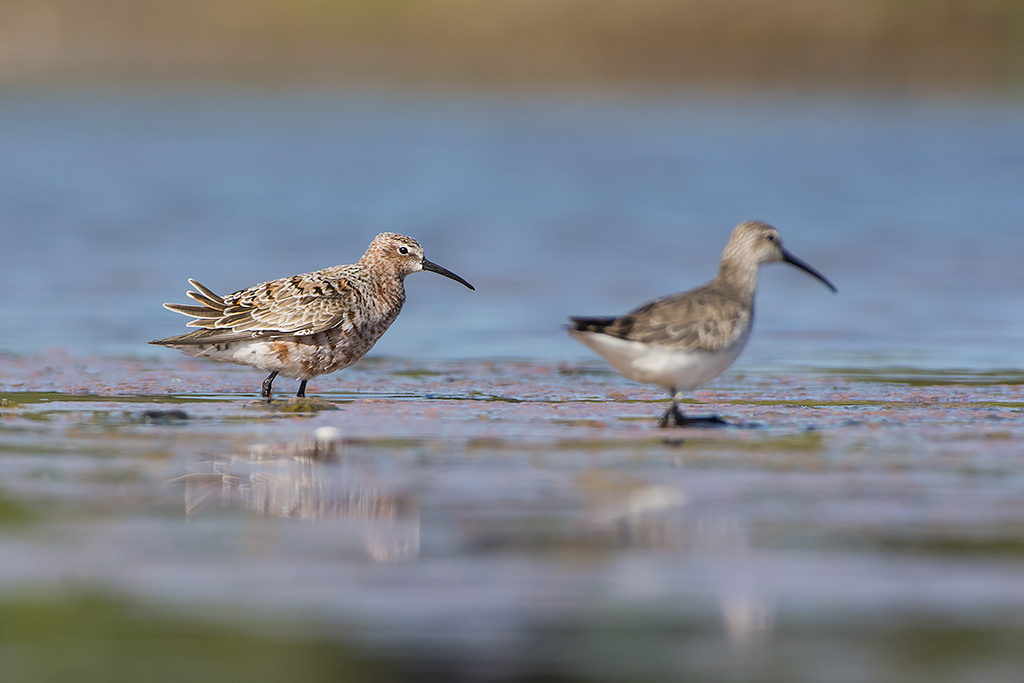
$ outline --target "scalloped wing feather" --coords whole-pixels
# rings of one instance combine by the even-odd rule
[[[358,307],[363,297],[361,292],[344,280],[332,279],[316,274],[309,274],[268,282],[233,294],[225,299],[227,306],[222,317],[216,321],[216,327],[230,327],[236,330],[269,330],[294,334],[310,334],[331,329],[342,323],[347,315]]]
[[[270,281],[221,297],[192,278],[188,281],[199,291],[189,291],[186,295],[204,306],[177,304],[164,304],[167,309],[196,318],[185,325],[212,330],[227,329],[236,332],[249,332],[251,336],[270,336],[282,334],[306,335],[329,330],[342,325],[350,327],[353,314],[363,300],[363,293],[344,278],[345,271],[332,272],[330,277],[318,272]]]
[[[176,304],[166,303],[162,305],[170,311],[197,318],[216,318],[222,316],[221,312],[207,307],[195,306],[184,304]]]
[[[187,281],[200,292],[197,292],[200,294],[215,307],[223,307],[225,304],[224,299],[194,279],[190,278]],[[194,293],[189,292],[189,295],[195,298]]]
[[[733,298],[705,288],[701,288],[693,291],[656,300],[618,319],[602,331],[607,334],[625,339],[688,351],[700,350],[713,352],[729,347],[744,335],[752,314],[752,308]]]

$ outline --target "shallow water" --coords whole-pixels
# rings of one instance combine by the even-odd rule
[[[176,642],[185,653],[230,669],[252,649],[271,661],[253,677],[272,681],[276,665],[299,662],[313,680],[335,680],[337,670],[448,680],[786,680],[968,680],[980,667],[988,680],[1016,680],[1024,603],[1024,468],[1024,391],[1019,378],[979,375],[953,385],[934,375],[736,375],[694,395],[691,413],[717,411],[734,425],[723,429],[656,430],[661,395],[583,363],[375,360],[318,381],[316,398],[263,404],[249,398],[259,378],[251,371],[189,360],[131,362],[99,358],[55,368],[37,358],[7,359],[8,379],[0,388],[0,610],[17,624],[51,618],[66,626],[34,636],[29,647],[19,625],[2,638],[23,681],[74,663],[87,679],[164,666],[163,643]],[[140,647],[120,656],[109,651],[141,627]],[[64,652],[84,639],[103,655]],[[208,633],[206,645],[181,636],[181,632]]]
[[[333,95],[281,91],[152,93],[6,92],[0,104],[0,268],[18,291],[0,302],[0,350],[23,353],[59,345],[75,353],[129,355],[165,353],[144,342],[179,332],[184,321],[157,304],[182,300],[189,276],[225,293],[268,279],[356,260],[376,232],[397,231],[418,237],[430,257],[478,286],[474,294],[429,273],[409,279],[409,304],[376,353],[407,358],[484,358],[583,359],[590,353],[560,332],[567,315],[620,313],[655,297],[709,280],[730,229],[742,219],[758,217],[778,225],[790,249],[828,275],[841,289],[836,298],[807,275],[782,266],[764,268],[756,333],[737,369],[906,365],[921,368],[1003,369],[1024,367],[1024,272],[1024,105],[1023,101],[691,94],[674,97],[425,95],[369,92]]]
[[[175,679],[435,680],[1016,681],[1024,662],[1018,646],[1024,633],[1024,310],[1022,306],[1024,110],[1019,102],[698,96],[661,98],[262,94],[156,94],[7,93],[0,103],[0,266],[11,284],[0,310],[0,681]],[[476,293],[427,274],[410,277],[408,307],[370,357],[348,370],[310,382],[310,401],[256,402],[260,372],[180,357],[144,342],[185,329],[159,302],[180,299],[188,276],[222,291],[355,258],[381,229],[419,237],[431,258],[475,283]],[[657,431],[662,392],[625,381],[559,330],[567,314],[613,313],[708,279],[732,223],[753,215],[776,222],[792,251],[825,272],[841,289],[836,297],[805,275],[779,266],[764,269],[756,333],[736,367],[691,397],[690,413],[721,413],[733,426],[723,429]]]

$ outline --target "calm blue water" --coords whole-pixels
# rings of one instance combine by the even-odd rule
[[[710,95],[698,92],[675,96],[529,96],[268,92],[5,92],[0,99],[0,267],[6,287],[0,305],[0,352],[31,353],[56,345],[80,354],[131,356],[167,354],[144,342],[182,331],[185,319],[162,309],[160,302],[182,300],[188,276],[225,293],[264,280],[356,260],[375,233],[394,230],[419,238],[430,257],[476,284],[475,294],[430,273],[410,277],[408,307],[373,353],[426,358],[499,357],[579,360],[593,357],[560,329],[567,315],[620,313],[656,296],[693,287],[712,276],[729,230],[743,218],[761,218],[777,225],[790,249],[829,276],[841,289],[837,297],[800,272],[778,265],[763,269],[756,334],[736,369],[745,371],[885,365],[979,369],[1024,367],[1024,101]]]

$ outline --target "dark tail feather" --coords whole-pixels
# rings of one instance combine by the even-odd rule
[[[247,340],[252,340],[260,336],[249,332],[238,332],[222,329],[202,329],[193,332],[157,340],[150,341],[149,344],[161,345],[170,347],[213,344]]]
[[[205,296],[201,293],[195,292],[190,290],[186,293],[188,297],[210,309],[210,310],[218,312],[218,314],[222,313],[226,306],[223,302],[218,303],[218,302]]]
[[[200,294],[208,300],[216,307],[222,308],[226,307],[226,303],[222,297],[216,294],[211,290],[194,279],[189,278],[188,282],[197,289]]]
[[[570,329],[580,331],[602,333],[608,327],[616,322],[617,317],[570,317],[571,324]]]
[[[252,318],[249,310],[244,310],[241,312],[223,316],[217,323],[219,328],[232,328],[238,331],[248,330],[259,325]]]
[[[219,318],[223,312],[206,307],[195,306],[184,304],[168,304],[163,306],[172,311],[197,318]]]

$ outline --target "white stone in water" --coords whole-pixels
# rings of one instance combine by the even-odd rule
[[[330,426],[321,426],[314,430],[314,437],[318,443],[328,444],[341,439],[341,430],[336,427]]]

